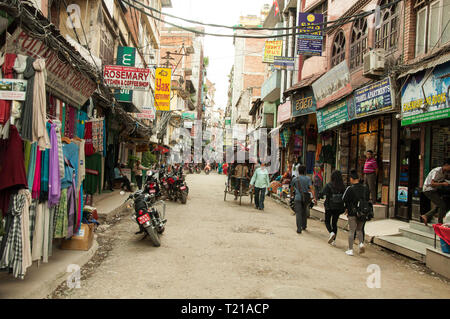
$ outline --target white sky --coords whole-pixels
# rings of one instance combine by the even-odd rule
[[[240,16],[253,15],[259,16],[262,8],[264,4],[272,4],[273,0],[172,0],[172,9],[162,9],[165,12],[188,19],[199,21],[206,23],[232,26],[238,24]],[[209,57],[209,65],[207,71],[207,77],[211,82],[215,83],[216,89],[216,94],[215,99],[216,107],[225,108],[227,103],[228,75],[234,62],[234,48],[232,38],[206,36],[204,39],[204,55]],[[205,32],[216,33],[232,34],[234,30],[228,29],[206,27]],[[184,26],[189,27],[196,26],[183,21],[167,18],[167,21]]]

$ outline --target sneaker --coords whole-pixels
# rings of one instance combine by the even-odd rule
[[[348,249],[345,253],[350,256],[353,256],[353,251],[351,248],[349,251]]]
[[[362,242],[359,246],[359,254],[363,254],[365,251],[365,247],[363,243]]]
[[[332,241],[331,244],[332,246],[336,247],[336,241]]]
[[[328,244],[332,244],[330,243],[333,242],[336,236],[334,232],[331,232],[328,240]]]

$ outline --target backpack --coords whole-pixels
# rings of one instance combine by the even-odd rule
[[[356,217],[361,221],[367,221],[373,218],[373,207],[372,203],[370,203],[366,197],[366,185],[363,185],[364,190],[363,191],[363,198],[358,200],[357,205],[356,203],[355,209]]]
[[[330,210],[336,211],[342,213],[345,211],[345,205],[343,199],[342,200],[343,194],[341,193],[335,193],[333,189],[332,189],[330,184],[331,192],[331,196],[329,200],[329,206]]]

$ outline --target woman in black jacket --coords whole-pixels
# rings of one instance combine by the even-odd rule
[[[342,174],[338,169],[332,173],[331,178],[331,182],[326,185],[320,193],[319,198],[326,197],[324,207],[325,205],[325,223],[326,227],[330,234],[328,241],[329,244],[335,246],[335,241],[337,233],[337,223],[339,219],[339,215],[343,213],[345,209],[344,203],[342,199],[343,194],[345,191],[345,186],[343,182]]]

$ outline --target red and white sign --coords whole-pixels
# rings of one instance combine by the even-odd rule
[[[153,106],[144,106],[141,108],[142,112],[137,114],[137,118],[154,120],[156,117],[156,108]]]
[[[55,95],[66,102],[78,107],[84,105],[85,103],[97,88],[97,84],[85,75],[73,68],[71,64],[60,60],[57,52],[51,49],[43,42],[30,36],[20,28],[16,28],[18,29],[8,38],[6,47],[8,53],[16,53],[30,56],[36,59],[41,57],[45,59],[45,64],[47,75],[46,84],[52,91]]]
[[[149,90],[150,86],[150,69],[131,67],[127,66],[111,65],[106,65],[104,68],[104,84],[109,87],[131,90]]]
[[[277,123],[281,123],[285,121],[290,119],[291,115],[291,101],[286,101],[286,102],[280,105],[279,104],[278,110]]]

